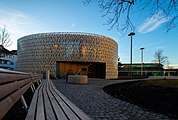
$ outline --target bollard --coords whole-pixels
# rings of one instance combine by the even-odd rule
[[[50,71],[48,70],[46,70],[46,79],[49,80],[50,78]]]

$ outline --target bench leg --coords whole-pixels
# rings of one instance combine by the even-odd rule
[[[36,89],[34,84],[32,84],[33,89],[35,90]]]
[[[33,94],[35,91],[35,89],[31,86],[30,85],[32,92]]]
[[[40,84],[37,80],[37,84],[39,87]]]
[[[23,95],[22,95],[20,99],[21,99],[23,105],[26,112],[28,111],[28,107],[24,98]]]

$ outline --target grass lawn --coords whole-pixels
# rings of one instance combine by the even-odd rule
[[[140,81],[128,82],[119,84],[115,84],[104,87],[103,90],[107,93],[119,99],[121,99],[123,100],[147,109],[153,111],[161,113],[169,116],[174,118],[178,118],[178,80],[146,80],[148,81],[143,80],[145,81]]]
[[[151,81],[146,81],[146,85],[147,84],[158,86],[162,86],[173,87],[178,88],[178,80],[149,80]]]

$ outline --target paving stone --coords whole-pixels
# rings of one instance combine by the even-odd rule
[[[111,84],[126,82],[127,81],[121,80],[111,80],[93,79],[89,79],[89,83],[86,85],[69,84],[65,83],[65,80],[53,80],[53,82],[57,89],[62,93],[77,106],[92,118],[92,119],[97,120],[174,120],[174,119],[164,115],[150,111],[147,110],[140,107],[121,100],[115,98],[105,93],[102,89],[105,86]]]

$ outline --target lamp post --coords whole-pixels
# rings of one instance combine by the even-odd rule
[[[127,35],[131,37],[131,41],[130,50],[130,76],[132,79],[132,36],[136,35],[135,34],[134,32],[131,32]]]
[[[143,76],[143,52],[144,48],[140,48],[141,52],[141,76]]]

